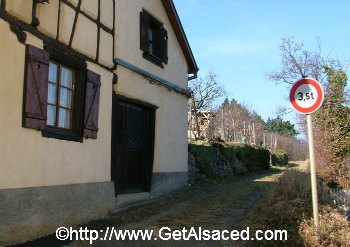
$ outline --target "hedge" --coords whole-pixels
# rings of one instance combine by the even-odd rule
[[[218,158],[228,162],[232,165],[236,162],[240,162],[246,167],[248,172],[253,172],[261,170],[268,170],[270,167],[270,154],[269,150],[259,147],[256,148],[247,144],[227,143],[216,142],[212,143],[199,142],[189,143],[189,152],[195,156],[196,162],[199,169],[209,177],[215,176],[215,172],[212,166],[215,162],[214,158],[215,154]]]
[[[270,151],[266,149],[260,147],[256,149],[258,154],[258,159],[262,169],[267,170],[270,168]]]
[[[199,142],[199,141],[195,143],[189,143],[188,146],[188,152],[189,152],[194,155],[196,161],[196,165],[200,170],[202,172],[209,178],[212,178],[216,176],[216,175],[212,166],[211,167],[214,157],[214,150],[211,144],[206,142]]]
[[[270,152],[271,156],[271,165],[280,166],[284,166],[288,165],[288,156],[286,152],[282,150],[275,150]]]

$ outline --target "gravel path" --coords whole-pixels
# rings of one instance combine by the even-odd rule
[[[221,183],[205,185],[197,188],[190,189],[159,199],[148,204],[117,213],[101,220],[95,221],[83,226],[90,230],[94,229],[100,233],[99,238],[104,236],[106,229],[125,230],[154,230],[152,239],[157,238],[157,240],[141,241],[143,240],[133,241],[127,240],[121,241],[113,240],[109,241],[95,240],[92,245],[87,241],[59,242],[54,235],[30,243],[26,243],[21,246],[33,246],[37,247],[44,246],[110,246],[223,246],[238,246],[241,244],[236,241],[226,241],[222,240],[214,241],[198,241],[192,236],[188,241],[180,240],[171,240],[165,241],[160,239],[159,230],[163,227],[167,227],[173,230],[181,230],[184,228],[189,231],[192,226],[195,230],[198,237],[198,229],[213,231],[214,230],[229,230],[227,231],[247,229],[243,224],[247,214],[261,196],[261,189],[269,183],[274,182],[277,177],[281,175],[282,170],[272,169],[269,171],[261,174],[232,179],[228,181],[221,181]],[[169,231],[162,232],[168,233]]]
[[[266,174],[256,176],[251,176],[220,184],[209,185],[204,188],[197,189],[180,193],[168,198],[162,199],[145,206],[122,213],[118,213],[114,216],[108,218],[88,225],[88,229],[101,229],[105,230],[108,226],[117,229],[153,230],[157,240],[147,241],[118,241],[114,240],[110,241],[95,241],[92,246],[239,246],[239,242],[229,241],[198,241],[193,237],[186,241],[180,240],[176,241],[174,240],[164,241],[159,238],[158,231],[163,227],[168,227],[172,230],[181,230],[185,227],[189,231],[193,226],[196,230],[199,228],[210,230],[236,230],[245,229],[242,224],[248,212],[261,196],[260,190],[265,184],[275,180],[276,175]],[[89,243],[82,241],[75,241],[68,246],[90,246]]]

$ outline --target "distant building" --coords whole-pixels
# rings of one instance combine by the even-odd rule
[[[190,138],[201,138],[210,139],[211,137],[210,129],[212,129],[213,120],[215,116],[213,112],[208,110],[206,111],[201,111],[197,113],[197,118],[195,118],[195,114],[192,110],[192,112],[188,111],[188,121],[189,125],[188,136]],[[201,133],[198,133],[198,127],[199,128],[199,132]]]

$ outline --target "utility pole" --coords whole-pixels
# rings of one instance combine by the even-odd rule
[[[263,133],[263,146],[265,149],[266,145],[266,135],[267,134]]]
[[[312,119],[310,114],[307,114],[307,121],[308,133],[309,145],[310,163],[311,183],[312,195],[313,211],[314,223],[317,228],[319,225],[319,214],[318,205],[317,186],[317,182],[315,165],[314,144],[313,136]]]
[[[254,146],[256,146],[256,142],[255,129],[255,125],[253,122],[253,142]]]
[[[249,144],[250,146],[252,142],[251,138],[251,134],[249,133],[251,133],[250,129],[251,131],[251,126],[249,122],[248,127],[247,135],[249,136]]]
[[[243,125],[244,123],[243,135],[246,136],[246,122],[244,120]]]
[[[221,111],[222,113],[222,123],[221,121],[222,129],[222,138],[225,142],[224,124],[224,111],[223,106]]]
[[[235,122],[233,117],[232,120],[232,127],[233,137],[233,141],[235,141]]]
[[[275,134],[274,148],[276,151],[277,149],[277,134]]]
[[[273,149],[273,135],[271,132],[270,137],[270,149]]]

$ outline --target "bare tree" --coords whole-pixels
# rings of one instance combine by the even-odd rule
[[[308,76],[314,78],[321,83],[324,84],[328,74],[325,73],[324,66],[327,65],[333,68],[340,68],[340,65],[338,61],[322,56],[321,42],[320,39],[317,39],[317,50],[313,52],[306,50],[303,42],[298,43],[292,38],[283,38],[280,45],[281,57],[281,63],[282,67],[280,71],[268,73],[267,75],[268,79],[277,83],[278,84],[284,83],[288,84],[292,84],[299,79]]]
[[[208,72],[205,77],[199,77],[198,79],[191,81],[189,87],[191,94],[191,98],[189,101],[189,106],[191,113],[190,125],[192,126],[193,116],[195,124],[196,132],[192,131],[196,138],[199,138],[201,135],[200,125],[198,115],[199,112],[205,110],[211,110],[213,107],[213,103],[218,99],[228,94],[226,91],[219,83],[217,79],[217,75],[213,72]]]
[[[245,142],[254,145],[263,145],[263,137],[265,130],[265,124],[262,118],[256,112],[251,110],[253,108],[247,105],[238,103],[237,101],[233,99],[230,102],[227,98],[215,112],[217,117],[215,120],[214,127],[221,131],[216,131],[216,133],[220,134],[222,138],[227,141],[240,142]]]
[[[211,109],[213,102],[219,98],[225,96],[227,93],[223,87],[223,86],[218,83],[216,74],[212,72],[209,72],[204,78],[200,77],[197,79],[193,81],[191,81],[189,86],[190,88],[191,93],[192,93],[195,105],[195,110],[198,110],[196,111]]]

